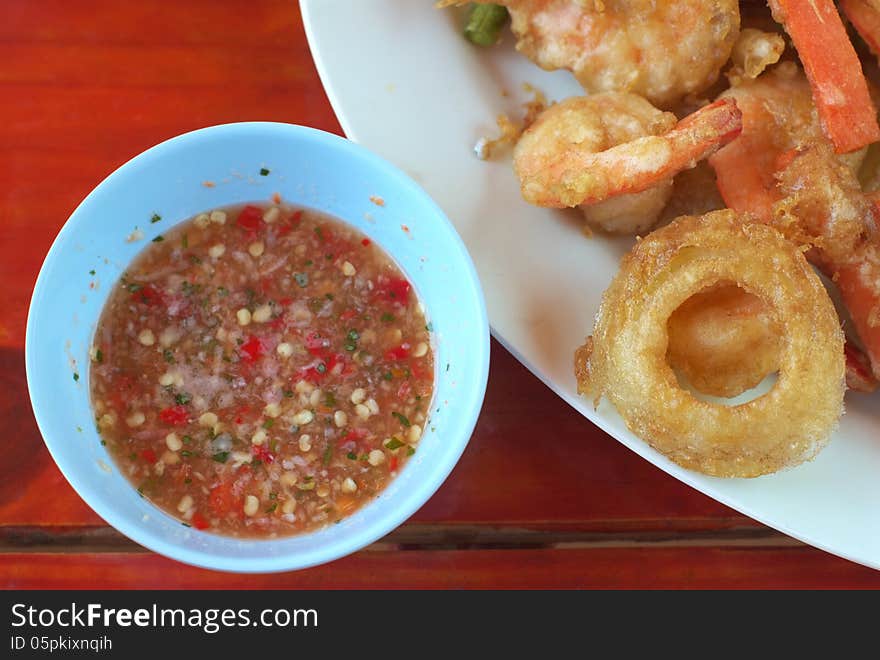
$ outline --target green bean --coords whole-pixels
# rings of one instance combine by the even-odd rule
[[[501,31],[508,18],[508,12],[505,7],[498,5],[473,3],[469,11],[468,20],[464,30],[465,37],[474,44],[481,46],[491,46],[497,43]]]

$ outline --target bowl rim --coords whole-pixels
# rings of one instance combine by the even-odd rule
[[[26,379],[31,406],[44,443],[57,467],[80,498],[107,523],[133,541],[168,558],[201,568],[238,573],[270,573],[301,569],[329,562],[357,551],[379,539],[402,524],[433,496],[457,464],[471,438],[484,402],[490,362],[490,333],[484,294],[474,263],[461,237],[445,213],[423,188],[399,168],[370,150],[348,139],[326,131],[291,123],[258,121],[224,123],[186,132],[162,141],[132,157],[103,178],[75,208],[63,224],[43,259],[29,302],[25,334],[25,361]],[[417,196],[435,221],[439,221],[466,268],[466,274],[479,316],[477,320],[479,345],[474,346],[473,360],[469,360],[470,369],[476,369],[475,377],[468,380],[472,389],[461,413],[468,416],[459,427],[462,433],[453,449],[444,454],[445,460],[430,471],[431,479],[414,482],[390,513],[330,545],[321,545],[292,553],[273,554],[262,557],[237,557],[219,556],[202,549],[186,548],[158,536],[142,525],[105,505],[103,500],[90,491],[88,480],[61,459],[52,446],[57,445],[44,430],[48,424],[46,414],[35,400],[35,392],[39,391],[35,369],[35,320],[47,281],[47,265],[59,258],[64,238],[71,232],[79,217],[90,212],[90,206],[103,189],[147,161],[177,149],[187,149],[192,142],[201,147],[199,141],[233,132],[277,131],[294,140],[312,140],[326,148],[337,148],[365,161],[367,166]],[[308,533],[271,539],[241,539],[248,542],[269,546],[295,538],[304,538],[321,530]]]

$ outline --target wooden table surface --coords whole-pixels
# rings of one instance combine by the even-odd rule
[[[433,498],[404,525],[365,550],[321,567],[275,575],[243,576],[192,568],[149,552],[108,527],[71,489],[47,453],[31,412],[24,374],[25,321],[31,292],[43,258],[58,230],[81,199],[112,170],[149,146],[180,133],[213,124],[245,120],[275,120],[341,132],[314,68],[296,3],[289,0],[144,0],[114,4],[93,0],[4,0],[0,16],[0,83],[6,100],[0,106],[0,421],[0,585],[7,588],[332,588],[487,587],[718,588],[880,588],[880,573],[804,545],[751,520],[678,482],[626,449],[567,406],[493,340],[491,370],[485,404],[475,432],[458,466]],[[544,428],[553,419],[551,437]]]

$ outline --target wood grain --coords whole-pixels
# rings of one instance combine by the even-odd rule
[[[690,589],[778,589],[803,587],[837,589],[880,587],[880,573],[848,562],[829,562],[823,552],[807,547],[783,548],[687,547],[683,548],[632,548],[492,550],[363,551],[320,567],[275,575],[231,575],[189,567],[152,554],[70,554],[0,555],[0,573],[8,576],[8,587],[20,589],[69,588],[110,589],[133,588],[145,585],[158,589],[205,589],[228,588],[267,589],[527,588]]]

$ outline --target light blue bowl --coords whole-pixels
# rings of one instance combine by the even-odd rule
[[[271,572],[302,568],[333,560],[370,544],[406,520],[437,490],[457,462],[473,431],[484,397],[489,363],[489,334],[485,305],[475,268],[453,226],[426,193],[398,169],[354,143],[325,132],[281,123],[239,123],[206,128],[171,139],[141,154],[110,175],[76,209],[52,245],[37,280],[29,311],[26,340],[27,379],[35,416],[52,457],[75,490],[106,521],[128,537],[154,551],[192,565],[235,572]],[[214,535],[183,526],[141,497],[117,469],[100,442],[89,400],[89,349],[101,309],[120,274],[154,236],[202,211],[252,200],[268,201],[275,191],[292,204],[314,208],[348,221],[390,253],[414,285],[433,328],[436,365],[434,404],[418,450],[399,475],[377,499],[340,523],[307,535],[273,540],[240,540]],[[145,235],[139,242],[125,240],[138,227]],[[371,203],[370,196],[384,198],[384,207]],[[163,219],[156,224],[149,222],[155,212]]]

